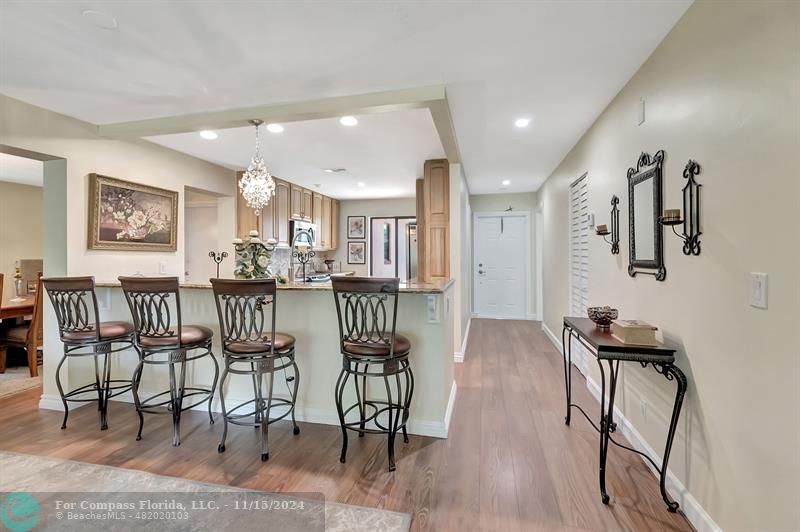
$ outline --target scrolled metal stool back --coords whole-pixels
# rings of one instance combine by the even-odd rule
[[[94,278],[90,276],[82,277],[48,278],[42,280],[56,315],[60,336],[63,342],[65,334],[94,332],[95,336],[95,342],[100,342],[99,317],[98,304],[96,299]]]
[[[268,338],[275,338],[276,318],[276,279],[231,280],[223,279],[211,279],[221,330],[223,349],[232,343],[243,344],[264,344]],[[270,342],[270,352],[274,354],[274,342]]]
[[[180,334],[176,331],[181,331],[181,313],[179,293],[179,282],[177,277],[160,277],[156,278],[136,277],[118,277],[133,317],[135,334],[137,343],[141,343],[142,338],[160,339],[165,338],[174,338],[174,345],[163,346],[173,348],[181,346]]]
[[[347,277],[333,277],[332,283],[339,324],[341,352],[345,352],[345,343],[367,347],[388,347],[390,356],[393,356],[399,287],[399,278]]]

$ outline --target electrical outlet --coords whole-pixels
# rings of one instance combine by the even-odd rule
[[[637,110],[637,125],[642,125],[645,121],[645,98],[641,96]]]
[[[647,403],[645,400],[641,400],[640,403],[640,410],[642,418],[645,420],[647,419]]]
[[[768,296],[768,277],[767,273],[757,272],[751,272],[750,275],[751,288],[750,293],[750,305],[755,308],[767,309],[768,301],[767,294]]]

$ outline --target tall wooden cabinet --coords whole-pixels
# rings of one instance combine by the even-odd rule
[[[339,215],[340,211],[339,204],[339,200],[333,199],[331,201],[331,221],[330,226],[331,230],[330,245],[330,249],[334,250],[338,248],[339,236]]]
[[[422,241],[417,240],[424,252],[419,254],[420,261],[424,261],[423,273],[425,281],[446,280],[450,278],[449,252],[450,248],[450,233],[449,162],[445,159],[426,161],[424,167],[422,212],[423,210]]]

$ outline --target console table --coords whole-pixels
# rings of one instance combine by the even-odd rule
[[[599,480],[602,502],[608,505],[609,497],[606,491],[606,467],[609,442],[640,455],[659,472],[661,494],[669,512],[676,512],[680,505],[670,499],[666,491],[666,477],[669,458],[687,385],[686,377],[674,363],[675,350],[662,344],[655,346],[644,346],[625,344],[613,337],[610,331],[600,329],[588,318],[565,317],[563,321],[562,336],[567,407],[565,421],[569,426],[573,407],[579,410],[600,434]],[[651,366],[668,380],[678,383],[662,463],[660,467],[647,455],[614,440],[610,435],[616,431],[617,425],[613,420],[615,393],[620,362],[637,362],[643,367]],[[598,427],[584,409],[571,401],[571,341],[573,337],[590,350],[596,357],[601,373],[600,422]],[[607,364],[609,381],[607,386],[603,362]],[[608,403],[606,406],[606,390],[608,390]]]

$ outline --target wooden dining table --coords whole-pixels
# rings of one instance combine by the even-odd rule
[[[33,314],[35,299],[35,294],[27,294],[22,296],[21,297],[22,301],[12,301],[15,296],[4,297],[0,309],[0,320],[18,318]]]

